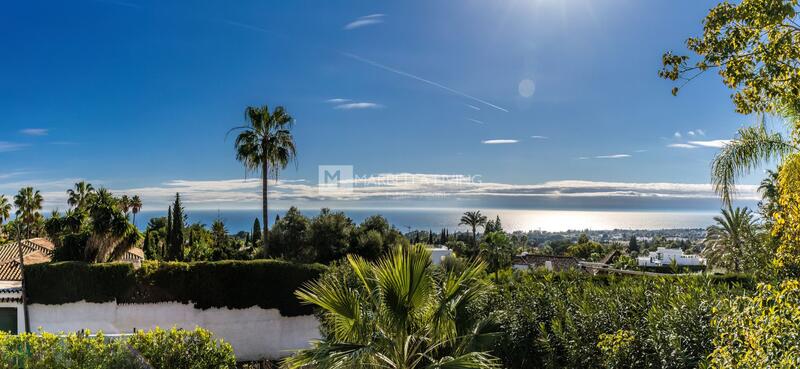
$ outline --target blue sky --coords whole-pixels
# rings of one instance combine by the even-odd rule
[[[682,50],[684,39],[701,31],[701,21],[712,3],[695,1],[581,0],[436,0],[395,2],[307,1],[220,1],[80,0],[68,2],[16,1],[0,4],[0,113],[0,193],[12,194],[23,184],[33,184],[44,191],[51,207],[60,206],[65,188],[79,178],[119,191],[141,194],[151,209],[164,207],[171,193],[185,192],[190,208],[257,208],[258,183],[243,180],[245,171],[234,159],[232,138],[224,139],[228,129],[243,122],[242,110],[249,105],[283,105],[294,117],[299,159],[297,167],[286,168],[275,188],[276,207],[291,204],[348,207],[441,205],[449,206],[606,208],[610,207],[713,208],[718,204],[708,189],[709,163],[721,140],[730,139],[737,127],[755,119],[734,114],[728,91],[713,74],[692,82],[677,98],[670,95],[672,84],[656,77],[663,51]],[[366,186],[360,195],[335,198],[314,195],[319,164],[352,165],[359,176],[408,173],[413,185]],[[481,183],[463,187],[462,178],[478,178]],[[435,175],[454,175],[441,184]],[[752,188],[744,187],[744,197],[752,197]],[[744,181],[756,183],[760,173]],[[431,180],[439,191],[430,193]]]

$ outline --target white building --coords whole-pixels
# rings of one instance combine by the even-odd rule
[[[427,249],[431,252],[431,256],[433,265],[440,265],[443,260],[447,257],[453,254],[452,250],[451,250],[446,247],[442,246],[438,246]]]
[[[681,249],[670,249],[662,247],[658,247],[656,251],[652,251],[646,256],[638,256],[637,261],[639,266],[652,266],[656,267],[661,266],[669,266],[673,264],[673,260],[677,266],[697,266],[705,264],[705,260],[697,255],[685,255]]]

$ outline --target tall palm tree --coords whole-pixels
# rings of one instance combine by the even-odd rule
[[[127,195],[122,195],[117,201],[118,206],[119,206],[121,211],[127,216],[130,211],[131,205],[131,198]]]
[[[282,106],[278,106],[272,111],[266,105],[259,107],[247,107],[244,112],[247,125],[234,128],[230,131],[241,130],[235,141],[236,157],[245,167],[249,171],[260,171],[262,182],[262,214],[265,227],[268,220],[268,180],[271,175],[277,180],[279,170],[285,169],[288,164],[296,160],[296,149],[293,137],[290,130],[293,125],[293,119]],[[266,257],[268,248],[268,232],[262,232],[263,241],[263,252]]]
[[[723,209],[721,215],[714,217],[716,224],[708,227],[704,245],[703,254],[710,265],[723,267],[731,271],[741,272],[743,268],[742,262],[747,256],[747,248],[756,242],[756,221],[751,211],[746,208],[738,208],[733,209],[729,207],[728,209]]]
[[[91,197],[95,192],[94,188],[91,184],[84,181],[82,181],[75,183],[74,189],[67,189],[68,199],[68,204],[70,207],[74,207],[78,209],[82,209],[87,206],[89,201]]]
[[[89,262],[105,262],[118,260],[129,250],[141,242],[142,238],[141,234],[134,225],[129,222],[127,217],[122,210],[117,199],[108,190],[101,188],[87,209],[91,218],[91,233],[86,243],[84,259]]]
[[[43,198],[39,190],[35,190],[31,187],[27,187],[20,189],[19,193],[14,198],[14,204],[17,209],[16,212],[17,219],[23,223],[24,229],[25,238],[30,238],[32,233],[33,225],[41,218],[41,214],[39,212],[42,208]]]
[[[480,211],[468,211],[463,214],[460,220],[459,225],[465,225],[470,226],[472,230],[473,240],[473,245],[476,246],[477,244],[477,227],[481,226],[485,226],[487,222],[487,216],[482,215]]]
[[[759,183],[758,191],[761,195],[762,199],[759,203],[759,207],[763,216],[764,216],[767,221],[770,221],[775,213],[778,209],[779,189],[779,178],[778,178],[780,167],[777,171],[767,170],[767,176]]]
[[[133,221],[134,227],[136,224],[136,215],[141,211],[142,205],[143,207],[142,201],[139,195],[135,195],[131,198],[130,203],[130,205],[131,211],[133,215]]]
[[[763,119],[758,126],[740,128],[735,138],[729,143],[725,145],[717,155],[712,163],[712,181],[715,190],[722,198],[724,204],[729,206],[735,190],[735,185],[738,177],[746,175],[764,163],[774,160],[783,160],[786,156],[799,152],[798,141],[800,134],[800,110],[788,107],[780,112],[792,130],[793,140],[787,140],[779,133],[769,132]]]
[[[353,285],[340,278],[324,278],[308,283],[296,293],[300,301],[320,307],[326,334],[324,338],[313,343],[311,348],[299,351],[284,362],[290,368],[387,368],[398,369],[435,368],[470,368],[479,369],[500,368],[499,360],[484,350],[491,342],[492,333],[487,333],[488,319],[471,311],[475,303],[486,296],[487,288],[482,278],[485,268],[484,262],[474,261],[461,268],[444,269],[444,276],[437,276],[432,268],[430,252],[422,245],[395,248],[392,253],[371,264],[358,256],[348,256],[349,263],[358,281]]]
[[[12,205],[4,195],[0,195],[0,237],[2,237],[3,233],[2,225],[10,218],[11,213],[12,209]]]

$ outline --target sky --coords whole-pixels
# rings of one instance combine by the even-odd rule
[[[231,128],[244,124],[243,110],[248,106],[284,106],[293,117],[298,157],[271,185],[272,206],[360,208],[436,206],[474,206],[495,208],[644,209],[719,209],[719,202],[709,185],[710,160],[740,126],[754,123],[756,118],[735,114],[729,91],[712,72],[691,82],[676,98],[669,93],[674,83],[657,78],[662,53],[668,50],[683,51],[685,38],[701,33],[703,19],[713,1],[559,0],[260,1],[75,0],[71,1],[3,1],[0,11],[0,194],[12,195],[27,184],[43,191],[48,208],[66,208],[64,191],[81,178],[119,193],[141,194],[146,210],[164,209],[177,191],[190,209],[258,209],[261,184],[235,160]],[[352,192],[323,192],[317,187],[320,164],[353,166]],[[754,187],[763,172],[745,177],[739,199],[755,200]]]

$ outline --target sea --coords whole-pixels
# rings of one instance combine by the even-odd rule
[[[505,231],[537,231],[560,232],[572,230],[659,229],[704,228],[712,224],[717,212],[695,211],[606,211],[492,209],[480,210],[490,219],[500,216]],[[404,232],[412,230],[466,230],[466,226],[459,226],[460,217],[465,211],[474,209],[444,208],[427,209],[423,208],[384,208],[380,209],[331,209],[335,211],[342,211],[357,224],[370,216],[378,214],[384,216],[394,227]],[[200,223],[210,226],[215,219],[222,219],[230,233],[251,230],[255,217],[261,218],[261,211],[257,209],[239,210],[189,210],[186,211],[188,223]],[[150,218],[165,216],[167,211],[143,211],[137,215],[136,223],[139,228],[144,230]],[[283,215],[287,209],[269,209],[270,225],[274,223],[275,215]],[[302,213],[310,218],[320,213],[319,209],[301,209]]]

